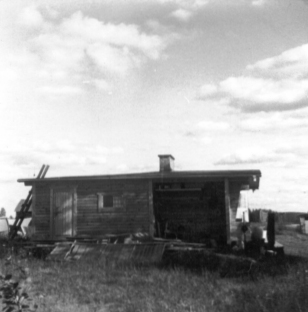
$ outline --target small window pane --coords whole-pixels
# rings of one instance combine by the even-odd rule
[[[103,206],[104,208],[113,207],[113,196],[111,195],[104,195],[103,198]]]
[[[98,194],[98,211],[101,212],[117,212],[121,210],[125,210],[125,202],[122,197],[123,196],[113,194],[99,193]]]

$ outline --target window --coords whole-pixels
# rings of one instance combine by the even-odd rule
[[[111,212],[124,211],[124,201],[122,197],[122,196],[117,195],[113,194],[99,193],[98,196],[98,211],[101,212]]]
[[[110,208],[114,207],[113,199],[113,195],[103,195],[103,208]]]

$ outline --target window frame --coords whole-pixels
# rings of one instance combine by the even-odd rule
[[[99,192],[101,193],[97,193],[97,205],[98,211],[99,213],[112,212],[123,212],[126,210],[125,207],[125,201],[122,195],[110,192]],[[112,200],[113,206],[104,206],[104,197],[107,197],[112,196]]]

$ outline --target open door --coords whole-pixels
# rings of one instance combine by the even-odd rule
[[[226,241],[226,223],[225,194],[224,181],[183,181],[177,182],[158,182],[154,184],[153,194],[154,198],[153,202],[156,225],[156,237],[175,238],[190,242],[201,243],[205,243],[214,238],[218,243]]]
[[[61,190],[54,189],[52,192],[52,212],[51,216],[52,220],[52,235],[54,238],[65,237],[74,235],[73,222],[74,200],[74,190],[65,190],[61,189]]]

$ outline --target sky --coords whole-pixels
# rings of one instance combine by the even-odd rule
[[[175,159],[175,170],[214,170],[261,169],[260,189],[251,194],[249,207],[286,211],[308,211],[308,20],[308,0],[302,0],[100,0],[0,1],[0,141],[1,145],[0,164],[0,204],[11,216],[20,199],[26,197],[29,189],[16,179],[35,177],[43,164],[51,165],[46,177],[159,171],[158,154],[172,154]]]

